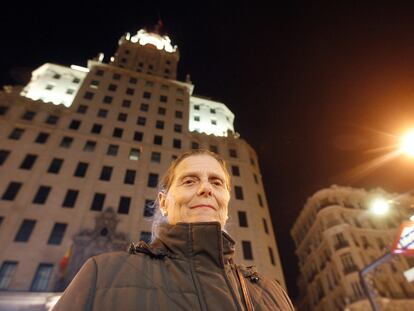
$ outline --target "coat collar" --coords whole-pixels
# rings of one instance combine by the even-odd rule
[[[228,234],[221,230],[221,225],[217,222],[205,222],[201,223],[179,223],[172,225],[165,223],[160,224],[156,231],[156,238],[151,245],[151,248],[160,250],[165,249],[170,255],[189,259],[200,260],[208,260],[212,261],[217,265],[221,267],[233,256],[235,242]]]

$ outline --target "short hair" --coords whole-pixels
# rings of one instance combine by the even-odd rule
[[[167,217],[162,215],[159,206],[158,192],[166,193],[168,192],[173,182],[175,175],[175,171],[177,167],[183,160],[192,156],[207,155],[212,157],[217,160],[223,170],[225,175],[225,179],[226,187],[229,192],[231,191],[231,177],[226,164],[225,160],[215,153],[205,149],[196,149],[183,153],[172,162],[166,172],[161,179],[159,183],[157,197],[153,204],[154,214],[152,221],[152,242],[157,236],[157,229],[160,224],[167,222]]]

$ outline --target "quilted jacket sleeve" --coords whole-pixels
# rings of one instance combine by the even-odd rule
[[[52,310],[55,311],[73,311],[71,310],[87,311],[92,310],[96,287],[97,273],[97,269],[96,262],[94,258],[89,258],[66,289],[61,297],[55,306]]]

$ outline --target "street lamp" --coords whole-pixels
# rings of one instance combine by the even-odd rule
[[[373,213],[377,215],[382,216],[388,213],[390,206],[389,201],[382,198],[375,198],[371,203],[371,205],[370,209]]]
[[[400,152],[408,155],[414,157],[414,129],[411,129],[405,133],[402,137],[400,141]]]

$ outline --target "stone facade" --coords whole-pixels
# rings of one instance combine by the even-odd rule
[[[298,310],[369,310],[369,305],[358,274],[361,270],[390,250],[400,224],[411,215],[414,198],[407,195],[401,195],[388,193],[380,189],[375,189],[370,191],[346,187],[332,186],[330,188],[322,189],[309,198],[290,232],[296,244],[296,253],[299,259],[300,275],[298,281],[300,296],[297,302]],[[394,256],[392,260],[381,265],[371,276],[377,301],[386,310],[390,310],[391,305],[407,310],[414,308],[414,286],[405,279],[403,272],[414,266],[414,260],[408,257]],[[384,217],[373,215],[369,209],[371,201],[379,197],[392,202],[391,211]]]
[[[189,131],[190,103],[194,87],[189,81],[175,81],[178,50],[164,42],[160,49],[152,40],[139,38],[126,35],[121,38],[119,48],[110,63],[103,63],[103,57],[88,61],[88,68],[75,67],[84,73],[72,102],[69,106],[25,97],[29,91],[40,93],[53,90],[34,90],[37,86],[32,83],[30,87],[6,87],[0,94],[0,213],[0,288],[9,291],[53,291],[63,288],[71,279],[87,257],[103,252],[126,248],[127,242],[148,239],[151,231],[152,202],[156,197],[158,180],[178,154],[191,149],[206,148],[220,154],[227,162],[232,173],[232,195],[230,203],[230,217],[227,229],[237,242],[236,260],[247,265],[255,264],[262,273],[285,284],[282,269],[256,153],[233,129],[232,113],[224,104],[210,101],[221,106],[225,122],[231,121],[224,136]],[[39,78],[43,86],[60,77],[48,74]],[[48,64],[48,68],[62,68]]]

